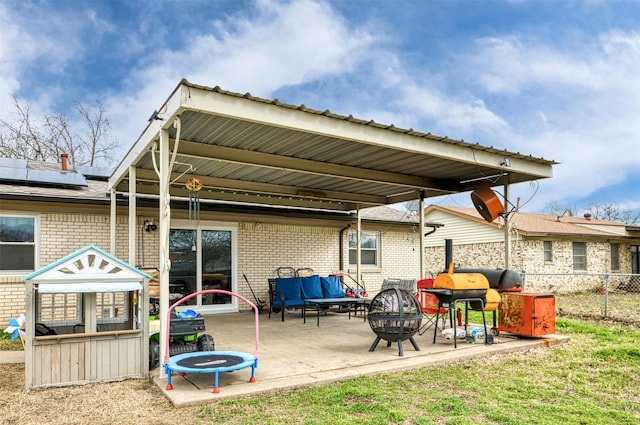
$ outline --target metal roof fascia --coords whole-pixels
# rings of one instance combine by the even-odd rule
[[[130,165],[134,165],[139,159],[147,153],[154,141],[158,140],[161,129],[169,129],[173,124],[174,120],[184,109],[182,106],[183,99],[189,97],[188,93],[189,88],[183,85],[183,80],[176,88],[162,106],[157,120],[152,118],[141,135],[131,147],[125,156],[115,169],[109,180],[108,190],[110,191],[120,183],[129,173],[128,169]]]

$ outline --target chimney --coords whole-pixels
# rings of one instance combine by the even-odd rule
[[[62,153],[60,157],[61,157],[61,170],[64,171],[68,171],[68,156],[66,153]]]
[[[592,214],[590,213],[584,213],[584,218],[587,220],[591,220],[592,216]]]

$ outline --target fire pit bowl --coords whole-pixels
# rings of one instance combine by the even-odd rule
[[[402,341],[409,340],[416,351],[421,351],[413,337],[420,328],[423,315],[421,309],[418,299],[412,293],[400,288],[389,288],[379,293],[372,300],[368,312],[368,322],[376,337],[376,338],[368,351],[374,351],[381,339],[387,340],[387,346],[394,342],[398,342],[398,352],[399,356],[403,356]]]

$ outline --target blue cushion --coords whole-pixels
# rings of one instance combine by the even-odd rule
[[[314,276],[302,277],[302,292],[303,298],[308,299],[312,299],[323,298],[323,293],[320,281],[319,275],[312,275]]]
[[[338,276],[331,276],[327,277],[320,277],[322,289],[325,298],[336,298],[345,297],[340,280]]]
[[[277,295],[276,295],[278,302],[280,299],[280,294],[284,295],[285,302],[288,300],[301,300],[302,290],[302,283],[301,278],[297,277],[295,278],[276,278],[276,289]]]

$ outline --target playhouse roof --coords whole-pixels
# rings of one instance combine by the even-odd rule
[[[96,292],[137,290],[142,288],[140,283],[145,279],[151,279],[150,275],[130,265],[96,246],[89,245],[25,276],[22,280],[38,283],[40,292]]]

